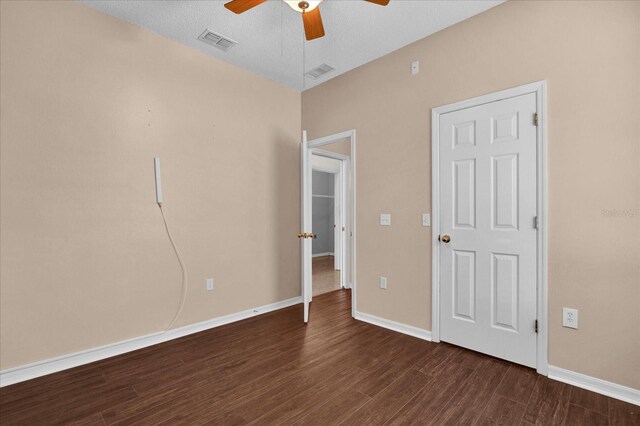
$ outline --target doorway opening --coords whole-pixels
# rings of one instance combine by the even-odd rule
[[[342,168],[341,160],[324,157],[312,154],[312,227],[314,235],[312,242],[312,296],[334,291],[343,288],[341,266],[343,262],[341,246],[343,214],[342,210],[344,206],[341,198]]]
[[[304,321],[309,322],[309,306],[314,296],[334,291],[344,290],[350,292],[352,315],[355,311],[355,147],[355,130],[352,130],[309,141],[305,138],[307,133],[303,131],[302,158],[302,232],[298,234],[302,248],[302,291],[304,306]]]

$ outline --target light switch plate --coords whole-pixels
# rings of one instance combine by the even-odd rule
[[[422,216],[422,226],[425,227],[430,227],[431,225],[431,218],[430,213],[424,213]]]
[[[206,281],[206,289],[209,291],[214,290],[214,279],[212,278],[207,278]]]
[[[386,213],[382,213],[381,215],[380,213],[380,225],[383,226],[390,226],[391,224],[391,214]]]
[[[413,61],[411,65],[411,75],[415,75],[419,73],[419,61]]]
[[[387,278],[383,276],[380,276],[379,282],[381,290],[382,289],[387,289]]]

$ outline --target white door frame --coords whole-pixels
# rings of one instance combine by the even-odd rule
[[[537,212],[538,222],[537,245],[537,305],[538,333],[536,339],[537,354],[536,368],[538,373],[547,376],[548,370],[547,269],[547,154],[547,85],[546,80],[536,82],[446,105],[432,109],[431,117],[432,135],[431,139],[432,157],[432,341],[440,342],[440,242],[438,241],[440,221],[439,212],[440,212],[439,193],[440,184],[439,175],[439,131],[440,115],[451,112],[501,100],[532,93],[536,94],[536,108],[538,116],[537,147]]]
[[[308,147],[313,153],[331,158],[349,161],[347,173],[344,173],[345,179],[345,187],[349,187],[348,182],[351,182],[350,191],[345,191],[345,199],[350,200],[349,216],[351,228],[350,231],[351,236],[347,235],[350,259],[349,266],[349,276],[344,278],[346,279],[345,287],[351,287],[352,292],[352,316],[355,316],[356,308],[357,295],[356,274],[356,130],[352,129],[347,131],[308,141]],[[348,157],[344,155],[320,149],[319,147],[340,141],[348,138],[350,142],[350,153]],[[342,267],[345,268],[344,261]]]

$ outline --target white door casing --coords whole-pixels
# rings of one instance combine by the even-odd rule
[[[342,213],[343,206],[342,201],[342,193],[343,169],[343,161],[339,161],[339,172],[334,175],[334,251],[334,270],[341,270],[342,250],[342,228],[343,224]],[[344,287],[344,278],[341,272],[340,284],[341,288]]]
[[[348,250],[344,247],[345,241],[344,235],[346,230],[345,223],[346,211],[348,204],[345,196],[346,192],[344,188],[345,184],[345,174],[348,174],[348,156],[317,148],[310,148],[310,154],[312,171],[319,171],[332,174],[334,177],[334,209],[333,213],[334,219],[334,246],[333,250],[334,256],[334,270],[340,271],[340,288],[346,288],[346,277],[347,271],[341,266],[347,263],[344,259]]]
[[[312,239],[304,236],[312,233],[312,171],[306,131],[303,131],[301,149],[301,232],[304,237],[299,236],[301,243],[301,272],[302,276],[301,283],[301,289],[304,307],[304,323],[309,322],[309,305],[311,301],[312,291]]]
[[[543,111],[544,81],[435,109],[433,115],[434,122],[433,159],[434,170],[433,195],[434,220],[433,329],[434,340],[443,340],[538,369],[542,374],[546,373],[546,320],[546,255],[544,233],[537,229],[535,219],[545,215],[546,205],[541,189],[546,171],[544,164],[545,131],[534,123]],[[541,345],[535,330],[536,318],[545,339]],[[451,236],[450,244],[437,241],[438,234]]]
[[[301,152],[301,177],[302,233],[312,233],[311,226],[311,182],[312,176],[310,162],[310,152],[326,157],[342,160],[343,191],[342,198],[343,223],[345,230],[342,234],[342,252],[341,279],[344,283],[344,287],[351,288],[352,310],[353,317],[357,309],[356,255],[356,129],[343,132],[308,141],[306,131],[303,131],[303,138]],[[312,278],[311,253],[311,242],[309,241],[307,250],[305,243],[301,243],[302,271],[302,292],[305,303],[304,317],[306,323],[309,319],[309,304],[312,298],[311,282]],[[349,139],[350,152],[348,156],[320,149],[320,147],[343,141]]]

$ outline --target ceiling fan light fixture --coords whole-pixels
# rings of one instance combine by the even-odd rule
[[[294,10],[301,13],[305,12],[309,12],[316,8],[324,0],[282,0],[286,3]]]

